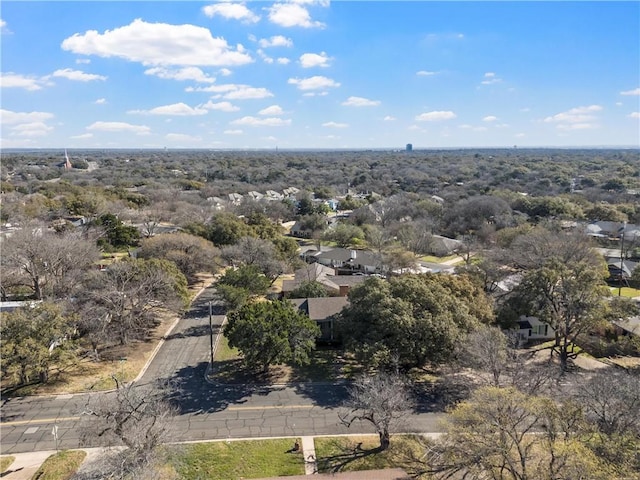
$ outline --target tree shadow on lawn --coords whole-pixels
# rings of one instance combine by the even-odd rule
[[[247,403],[247,398],[253,395],[265,395],[278,389],[267,385],[245,384],[223,385],[214,385],[207,382],[204,377],[209,362],[201,362],[197,365],[185,367],[176,372],[172,377],[157,380],[159,385],[166,388],[168,393],[165,398],[175,406],[180,414],[200,414],[218,412],[223,410],[232,405]]]
[[[337,473],[343,471],[349,465],[357,461],[384,452],[380,447],[368,448],[362,448],[362,442],[357,443],[354,447],[348,447],[338,440],[336,440],[332,448],[338,452],[326,457],[318,457],[316,461],[319,473]]]

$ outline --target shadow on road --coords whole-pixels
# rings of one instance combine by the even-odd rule
[[[202,362],[195,366],[188,366],[179,370],[170,378],[158,379],[159,385],[165,386],[168,393],[166,399],[176,406],[180,414],[186,414],[211,413],[221,411],[230,406],[245,403],[250,395],[265,395],[277,389],[267,385],[211,385],[204,380],[206,370],[208,363]]]
[[[187,328],[182,331],[170,334],[164,339],[168,341],[179,338],[194,337],[205,336],[209,336],[210,332],[210,328],[208,324],[206,325],[200,325],[192,326]],[[214,334],[216,331],[218,327],[214,327]]]
[[[316,383],[299,383],[294,386],[296,393],[313,401],[318,406],[325,408],[336,408],[340,406],[347,397],[348,393],[347,386],[340,384]]]

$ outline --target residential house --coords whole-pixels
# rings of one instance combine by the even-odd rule
[[[336,269],[338,274],[359,273],[371,274],[380,272],[382,267],[381,259],[379,255],[373,252],[365,250],[353,250],[341,248],[335,248],[325,251],[307,252],[305,260],[308,262],[316,262]]]
[[[521,316],[517,323],[518,325],[518,338],[525,343],[534,340],[546,340],[555,338],[555,332],[547,323],[541,322],[537,317],[529,316],[531,317]]]
[[[294,306],[307,315],[320,326],[321,335],[317,340],[321,342],[333,342],[337,340],[335,329],[335,321],[344,307],[349,303],[347,297],[323,297],[319,298],[290,299]]]
[[[317,263],[313,263],[303,267],[295,272],[294,280],[284,280],[282,288],[282,296],[287,297],[294,290],[298,288],[305,282],[316,281],[324,286],[329,294],[340,296],[347,296],[352,287],[364,281],[367,276],[349,275],[336,275],[334,269]]]
[[[640,317],[630,317],[628,318],[611,321],[614,325],[618,335],[630,336],[634,335],[640,337]]]
[[[433,235],[429,247],[431,255],[441,256],[445,256],[450,255],[458,250],[462,245],[462,241],[438,235]]]
[[[242,201],[243,197],[244,196],[236,192],[228,194],[229,201],[233,204],[235,205],[239,205]]]
[[[247,193],[248,197],[255,201],[257,201],[261,200],[264,196],[262,193],[255,191],[251,191]]]

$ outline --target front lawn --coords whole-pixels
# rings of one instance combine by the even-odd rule
[[[304,460],[301,452],[291,452],[295,439],[284,439],[216,442],[185,445],[169,448],[169,463],[178,474],[179,478],[196,479],[235,480],[243,478],[260,478],[276,476],[304,475]]]
[[[39,480],[65,480],[69,479],[76,473],[86,456],[86,452],[79,450],[64,450],[47,458],[32,478]]]
[[[420,447],[417,437],[410,435],[392,435],[390,447],[384,451],[378,451],[379,441],[376,435],[364,435],[362,436],[336,437],[315,437],[316,456],[319,473],[333,473],[347,471],[370,470],[390,468],[404,468],[407,462],[409,452],[414,452],[418,458],[423,454]]]
[[[15,459],[15,457],[11,456],[2,456],[4,457],[0,457],[0,472],[3,472],[8,469]]]
[[[620,290],[619,287],[610,287],[612,297],[613,296],[618,296],[629,297],[633,298],[634,297],[640,297],[640,290],[638,289],[627,287],[623,287]]]

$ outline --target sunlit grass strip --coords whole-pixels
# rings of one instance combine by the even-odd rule
[[[239,441],[202,443],[179,446],[169,455],[169,462],[181,478],[190,479],[203,478],[221,480],[234,480],[242,478],[260,478],[276,476],[304,475],[304,460],[301,452],[289,452],[294,445],[295,439],[273,439],[271,440]]]
[[[47,458],[32,478],[39,480],[65,480],[69,479],[76,473],[86,456],[86,452],[79,450],[64,450]]]
[[[10,456],[2,456],[4,457],[0,457],[0,472],[3,472],[8,469],[10,465],[14,462],[15,458],[16,457]]]

